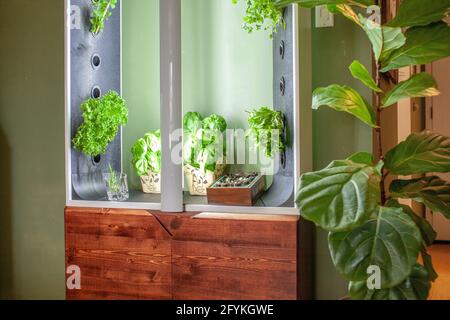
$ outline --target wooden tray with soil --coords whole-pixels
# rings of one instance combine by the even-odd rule
[[[240,206],[253,206],[264,191],[265,187],[265,177],[257,173],[235,173],[233,174],[226,174],[216,181],[211,187],[207,189],[207,195],[208,203],[215,204],[233,205]]]

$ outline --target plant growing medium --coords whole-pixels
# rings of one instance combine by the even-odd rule
[[[436,238],[436,233],[428,221],[414,213],[411,208],[400,203],[399,199],[410,199],[420,202],[433,211],[442,213],[445,217],[450,218],[450,183],[428,173],[450,173],[450,138],[428,131],[411,134],[406,140],[387,152],[382,147],[381,114],[402,99],[416,97],[431,97],[439,94],[436,82],[430,74],[420,73],[403,82],[397,83],[392,73],[399,68],[425,64],[450,56],[450,28],[443,20],[450,13],[450,0],[403,0],[394,19],[381,25],[354,11],[354,7],[364,9],[371,5],[382,6],[384,1],[362,0],[249,0],[245,21],[257,29],[268,19],[270,25],[281,23],[272,10],[281,10],[285,6],[295,3],[307,8],[327,4],[330,11],[344,15],[364,30],[372,44],[375,69],[375,79],[361,62],[355,60],[349,68],[351,74],[374,92],[374,105],[369,104],[356,90],[349,87],[335,84],[314,90],[312,104],[313,110],[324,106],[353,115],[374,129],[378,142],[380,159],[376,162],[373,155],[365,152],[358,153],[344,160],[337,160],[321,171],[304,174],[301,178],[297,202],[302,217],[313,222],[319,227],[329,232],[329,247],[333,262],[338,271],[350,281],[349,292],[352,299],[427,299],[432,282],[438,278],[427,250]],[[370,266],[379,267],[381,272],[381,287],[376,289],[368,289],[368,271]],[[384,189],[388,176],[395,177],[388,190]],[[392,89],[384,90],[381,82],[390,82]],[[420,176],[413,180],[406,176]]]
[[[223,156],[225,152],[225,147],[223,135],[227,128],[227,123],[223,117],[215,114],[205,118],[198,112],[187,112],[183,119],[183,126],[186,139],[184,145],[184,163],[205,172],[208,170],[214,172],[218,162]]]
[[[283,112],[273,110],[267,107],[261,107],[260,109],[249,112],[248,122],[250,130],[248,135],[254,137],[256,141],[256,146],[262,149],[267,157],[272,158],[274,151],[284,152],[285,148],[284,134],[285,126]],[[272,135],[277,132],[276,136]]]
[[[91,26],[90,30],[92,34],[96,35],[100,33],[100,32],[104,30],[105,21],[111,16],[111,12],[115,7],[117,3],[117,0],[92,0],[92,11],[90,19]]]
[[[81,104],[81,109],[83,113],[83,123],[79,128],[73,140],[74,147],[85,154],[91,156],[96,156],[105,153],[108,145],[112,142],[118,133],[120,126],[128,124],[128,112],[124,100],[117,92],[111,91],[101,98],[97,99],[89,99]]]
[[[141,177],[146,175],[150,172],[155,173],[161,173],[161,137],[160,130],[156,130],[158,131],[148,133],[142,138],[136,141],[132,148],[132,163],[138,176]]]

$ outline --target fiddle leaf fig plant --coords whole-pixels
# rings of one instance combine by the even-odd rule
[[[91,26],[90,30],[92,34],[96,35],[97,34],[104,30],[105,22],[111,15],[111,10],[115,9],[116,3],[117,5],[117,0],[92,0],[92,5],[93,9],[92,11],[90,20]]]
[[[349,68],[351,75],[373,91],[374,96],[373,103],[369,103],[355,90],[347,86],[335,84],[325,88],[317,88],[313,93],[312,108],[326,107],[351,114],[375,130],[378,149],[377,161],[372,154],[364,152],[358,153],[344,160],[334,161],[323,170],[304,174],[301,178],[296,200],[301,216],[329,232],[329,247],[333,263],[337,269],[349,282],[349,293],[352,299],[380,299],[407,300],[427,299],[432,283],[437,277],[427,247],[433,244],[437,234],[429,222],[399,201],[403,199],[413,200],[421,203],[434,212],[438,212],[450,219],[450,183],[433,174],[450,172],[450,138],[428,131],[412,134],[404,141],[390,150],[382,150],[382,112],[404,99],[431,97],[439,95],[438,85],[431,74],[423,73],[415,74],[405,81],[398,83],[392,72],[400,68],[430,63],[450,56],[450,27],[442,20],[450,14],[450,0],[402,0],[397,17],[383,24],[359,14],[360,10],[371,6],[372,12],[380,12],[386,0],[272,0],[271,9],[281,12],[285,6],[295,3],[308,9],[318,5],[328,5],[329,10],[350,19],[366,33],[372,46],[374,61],[374,77],[360,61],[354,61]],[[276,15],[262,10],[257,13],[260,17],[255,23],[256,27]],[[371,275],[377,269],[380,275],[379,283],[369,285]],[[248,1],[249,11],[259,10],[257,4],[270,1]],[[281,27],[279,20],[272,20],[277,26]],[[386,179],[393,180],[388,189]]]

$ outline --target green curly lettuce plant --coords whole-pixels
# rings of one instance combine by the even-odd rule
[[[153,173],[161,173],[161,137],[160,130],[156,130],[158,131],[147,133],[144,138],[138,139],[132,148],[132,163],[138,176],[141,177],[147,175],[149,171]]]
[[[104,25],[106,20],[111,16],[111,12],[115,7],[117,3],[117,0],[92,0],[92,11],[90,19],[91,26],[90,30],[93,35],[99,34],[99,33],[104,30]]]
[[[79,128],[73,140],[74,147],[85,154],[91,156],[96,156],[105,153],[110,142],[112,142],[118,133],[120,126],[126,125],[128,121],[128,111],[125,104],[125,100],[115,91],[111,91],[99,99],[89,99],[81,104],[81,109],[83,113],[83,123]]]
[[[411,199],[422,203],[434,212],[439,212],[450,219],[450,183],[428,173],[450,173],[450,138],[428,131],[411,134],[406,140],[387,152],[382,147],[381,113],[404,98],[429,97],[439,95],[437,84],[430,74],[422,73],[414,75],[405,81],[398,83],[393,75],[394,71],[400,68],[429,63],[450,56],[450,27],[442,20],[450,13],[450,0],[403,0],[394,19],[382,25],[355,12],[353,7],[382,6],[384,1],[354,0],[313,0],[281,1],[273,0],[278,8],[295,3],[307,8],[328,4],[330,11],[342,14],[364,30],[372,45],[375,69],[375,79],[361,62],[355,60],[349,68],[351,75],[374,92],[375,99],[372,106],[355,90],[349,87],[336,84],[314,90],[312,106],[314,110],[326,105],[335,110],[351,114],[375,130],[381,160],[375,162],[374,155],[364,152],[358,153],[344,160],[337,160],[321,171],[308,173],[302,176],[296,201],[302,217],[313,222],[319,227],[329,232],[329,248],[334,265],[343,276],[350,281],[349,292],[352,299],[427,299],[432,283],[437,276],[426,248],[435,241],[436,233],[426,219],[415,214],[410,207],[401,204],[399,199]],[[375,267],[381,272],[380,286],[375,288],[368,285],[371,271]],[[384,190],[388,176],[395,178],[388,190]],[[383,82],[390,82],[392,89],[384,90]],[[261,13],[267,20],[272,18]],[[407,176],[420,176],[413,179]]]

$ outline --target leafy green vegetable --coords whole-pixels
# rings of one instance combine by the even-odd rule
[[[225,132],[226,128],[227,128],[227,124],[224,118],[215,114],[213,114],[203,120],[203,129],[205,130],[209,130],[213,131],[217,130],[220,132]]]
[[[242,28],[249,33],[251,33],[255,30],[259,30],[263,29],[269,31],[271,35],[274,34],[279,26],[284,26],[285,24],[282,11],[276,4],[276,1],[272,0],[245,0],[247,3],[246,15],[243,19],[244,23]],[[237,4],[239,0],[232,0],[233,4]]]
[[[328,5],[332,6],[337,5],[345,5],[349,6],[352,5],[362,7],[366,7],[374,4],[374,0],[244,0],[247,5],[246,13],[243,19],[244,22],[243,27],[244,30],[250,33],[256,30],[268,30],[272,36],[279,27],[285,27],[285,22],[283,18],[283,9],[292,4],[297,4],[302,7],[307,8],[311,8],[320,5]],[[344,7],[338,7],[346,13],[350,12]],[[233,4],[237,4],[239,0],[232,0]]]
[[[273,153],[277,151],[284,152],[286,142],[284,136],[285,126],[284,117],[282,112],[273,110],[268,107],[261,107],[260,109],[249,112],[248,122],[250,129],[249,135],[251,135],[255,138],[257,146],[263,149],[267,157],[273,157]],[[279,133],[275,136],[272,135],[277,132]]]
[[[227,128],[227,123],[223,117],[215,114],[203,119],[202,115],[197,112],[187,112],[183,118],[184,134],[184,142],[183,151],[184,163],[205,171],[215,171],[217,163],[221,160],[225,152],[225,147],[223,135]]]
[[[434,78],[430,74],[426,73],[420,73],[414,75],[406,81],[401,82],[394,87],[391,91],[387,93],[382,102],[382,108],[388,107],[404,99],[409,98],[430,97],[439,95],[440,93],[437,88],[437,84]]]
[[[100,155],[105,153],[109,143],[113,141],[117,134],[121,125],[126,125],[128,121],[128,112],[124,100],[117,92],[111,91],[99,99],[89,99],[81,104],[81,109],[83,112],[83,123],[79,128],[73,140],[74,147],[85,154],[92,156]]]
[[[144,176],[148,174],[148,172],[156,173],[160,173],[161,169],[161,137],[160,130],[153,132],[147,133],[144,138],[138,139],[132,148],[132,156],[133,154],[132,163],[138,176]]]
[[[189,112],[187,113],[186,113],[183,119],[183,127],[185,131],[186,132],[195,135],[199,129],[203,128],[203,117],[197,112]]]
[[[90,20],[91,26],[90,30],[93,34],[97,34],[104,30],[104,24],[107,19],[111,16],[111,12],[115,7],[117,3],[117,0],[92,0],[92,4],[93,8]]]

